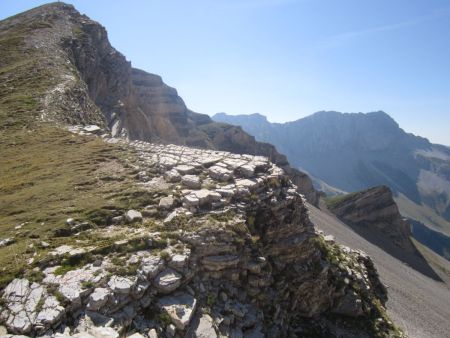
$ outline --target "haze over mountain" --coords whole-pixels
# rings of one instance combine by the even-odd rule
[[[294,166],[303,169],[313,177],[317,187],[327,192],[335,193],[340,191],[349,192],[362,190],[373,186],[386,185],[392,189],[402,214],[422,222],[450,236],[450,148],[442,145],[432,144],[426,139],[406,132],[387,114],[381,111],[364,114],[360,113],[351,114],[328,111],[323,111],[298,120],[281,124],[268,122],[265,116],[259,114],[245,115],[229,115],[222,113],[214,115],[213,119],[241,126],[258,140],[272,143],[285,154]]]
[[[446,283],[448,262],[407,266],[381,247],[374,248],[343,223],[308,203],[299,190],[312,202],[318,198],[308,177],[292,168],[273,145],[258,142],[239,127],[212,121],[209,117],[189,111],[175,89],[165,85],[160,76],[130,67],[130,62],[110,45],[105,28],[66,3],[54,2],[0,21],[0,233],[0,337],[102,338],[185,337],[368,337],[383,338],[428,337],[447,338],[450,295]],[[391,225],[388,237],[379,239],[386,245],[407,250],[408,256],[397,256],[404,261],[417,263],[407,228],[386,188],[372,190],[336,205],[335,211],[345,222],[370,228],[378,238],[379,230]],[[328,226],[339,233],[339,242],[319,229]],[[358,251],[338,243],[355,242]],[[366,250],[375,256],[381,275]]]

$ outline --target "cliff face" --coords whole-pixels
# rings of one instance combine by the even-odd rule
[[[363,190],[373,186],[386,185],[396,194],[403,194],[420,208],[421,204],[431,207],[437,215],[442,216],[442,222],[436,222],[436,228],[443,227],[449,231],[450,185],[449,177],[450,153],[448,147],[430,143],[427,139],[407,133],[385,112],[357,113],[352,114],[326,111],[313,114],[295,121],[283,123],[271,123],[263,116],[258,114],[233,116],[221,113],[214,116],[214,120],[241,126],[259,141],[269,142],[286,155],[291,163],[296,167],[302,168],[312,175],[318,181],[347,192]],[[400,208],[404,214],[411,213],[408,217],[414,218],[408,207],[401,204]],[[436,218],[426,216],[419,220],[426,223],[425,219]]]
[[[179,337],[261,337],[312,336],[403,337],[387,316],[384,306],[387,293],[370,258],[362,252],[328,242],[314,230],[303,198],[285,172],[266,157],[131,140],[129,126],[142,116],[142,120],[177,132],[173,137],[233,147],[252,139],[238,128],[211,123],[202,115],[176,109],[184,106],[173,90],[161,83],[160,78],[124,67],[124,57],[108,47],[102,27],[77,13],[71,6],[56,2],[0,22],[0,79],[6,84],[0,87],[0,149],[3,154],[0,167],[1,191],[0,228],[4,237],[0,241],[0,288],[0,332],[33,336],[105,338],[122,336]],[[254,148],[244,146],[241,151],[273,151],[271,160],[286,161],[270,146],[253,142]],[[182,121],[198,126],[191,130],[183,130]],[[237,144],[223,137],[222,127]],[[89,50],[83,44],[104,47]],[[150,106],[161,107],[150,113]],[[170,116],[160,120],[157,114]],[[130,138],[117,138],[118,133]],[[141,116],[132,114],[134,108]]]
[[[399,210],[393,198],[392,193],[387,186],[382,186],[346,195],[328,198],[326,202],[328,209],[344,222],[351,226],[357,232],[370,241],[376,244],[393,256],[407,263],[419,271],[435,279],[440,279],[428,265],[425,260],[413,244],[410,238],[412,235],[410,223],[400,215]]]
[[[59,87],[48,94],[45,117],[67,123],[101,124],[101,119],[113,135],[154,142],[181,144],[198,147],[266,156],[289,173],[301,191],[313,205],[318,203],[318,196],[308,176],[290,167],[286,157],[278,152],[273,145],[258,142],[239,127],[214,122],[208,116],[190,111],[178,95],[176,89],[167,86],[159,76],[132,68],[130,62],[110,45],[105,28],[77,12],[72,6],[63,4],[46,5],[23,14],[22,19],[33,20],[39,18],[48,22],[51,27],[34,30],[28,40],[28,47],[39,47],[40,56],[57,71],[53,76],[58,77]],[[66,112],[54,117],[52,112],[55,107]],[[14,19],[2,24],[14,30]],[[79,102],[85,103],[80,106]]]
[[[104,136],[102,141],[121,148],[128,154],[127,163],[139,174],[137,183],[151,194],[144,207],[123,212],[109,208],[111,214],[96,222],[104,225],[99,228],[82,219],[68,219],[66,232],[58,232],[71,244],[45,244],[52,249],[34,256],[30,262],[35,270],[27,270],[24,277],[14,279],[3,291],[0,319],[11,333],[53,336],[64,331],[64,336],[115,337],[133,332],[143,334],[153,330],[153,334],[163,337],[203,336],[214,337],[256,336],[285,337],[292,335],[331,336],[345,334],[359,336],[402,336],[385,317],[383,306],[387,295],[370,258],[361,252],[327,242],[315,230],[309,219],[304,199],[296,192],[296,188],[281,169],[262,157],[155,144],[138,141],[129,142]],[[81,127],[71,127],[75,137],[98,138]],[[77,241],[69,241],[72,233],[77,233]],[[36,270],[44,272],[36,279]]]
[[[403,249],[411,252],[414,250],[411,242],[409,238],[411,234],[410,224],[404,219],[400,215],[398,208],[393,199],[392,193],[389,188],[385,186],[376,187],[360,192],[329,199],[328,206],[331,211],[346,222],[374,229],[376,231],[382,233],[398,246]]]

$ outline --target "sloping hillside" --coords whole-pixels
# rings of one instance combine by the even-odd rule
[[[449,286],[434,280],[413,269],[387,253],[380,247],[370,242],[353,231],[351,227],[338,220],[334,215],[328,214],[310,205],[310,217],[317,228],[335,236],[337,242],[361,249],[373,258],[379,269],[381,278],[388,288],[390,299],[387,304],[388,312],[410,337],[419,338],[447,338],[450,331],[450,323],[447,319],[450,315],[450,291]],[[428,252],[439,267],[442,278],[448,280],[448,273],[450,269],[450,262],[437,258],[432,252]]]
[[[0,335],[60,337],[180,337],[190,335],[201,337],[263,337],[310,336],[405,337],[385,313],[387,293],[370,258],[357,251],[328,242],[314,230],[303,198],[284,170],[265,157],[112,137],[133,133],[125,117],[121,129],[105,109],[117,98],[121,84],[110,80],[130,81],[126,76],[109,77],[110,72],[120,69],[122,56],[108,47],[103,27],[78,13],[72,6],[60,2],[41,7],[0,22],[0,77],[2,82],[0,101],[0,222],[2,237],[0,241]],[[222,126],[211,122],[210,140],[223,141]],[[164,101],[152,104],[167,112],[172,103]],[[167,116],[159,121],[177,129],[176,124]],[[154,100],[154,95],[143,91],[141,101]],[[249,138],[238,128],[223,126]],[[98,74],[93,86],[87,76]],[[85,44],[107,53],[87,49]],[[89,65],[83,74],[81,64]],[[133,114],[130,107],[123,114]]]
[[[325,199],[326,207],[332,212],[341,220],[350,226],[357,233],[389,254],[429,277],[441,281],[439,277],[428,264],[411,240],[412,235],[411,224],[400,215],[398,208],[388,187],[383,186],[372,188],[359,192],[329,198]]]
[[[272,161],[285,169],[302,192],[313,204],[317,204],[317,195],[308,177],[303,173],[290,167],[286,157],[278,152],[272,145],[255,141],[254,137],[244,132],[241,128],[213,121],[206,115],[194,113],[187,108],[175,89],[164,84],[160,76],[132,68],[130,62],[109,44],[105,28],[77,12],[72,6],[61,4],[40,7],[0,22],[0,39],[2,63],[5,86],[1,89],[7,91],[11,89],[7,84],[14,81],[11,77],[19,77],[24,86],[29,86],[32,92],[39,90],[46,91],[46,96],[39,114],[42,119],[63,123],[94,124],[109,128],[114,136],[120,136],[148,141],[179,144],[269,157]],[[10,75],[13,70],[16,74]]]
[[[332,195],[363,190],[375,186],[386,185],[393,191],[395,200],[403,216],[420,222],[437,231],[450,235],[450,219],[448,214],[450,206],[450,148],[430,143],[427,139],[407,133],[401,129],[397,123],[384,112],[349,114],[334,112],[319,112],[310,116],[291,122],[281,124],[268,122],[264,116],[258,114],[233,116],[221,113],[212,117],[217,121],[226,122],[241,126],[258,140],[272,143],[285,154],[294,166],[306,171],[314,179],[316,187]]]

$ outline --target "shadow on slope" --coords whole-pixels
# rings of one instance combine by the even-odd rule
[[[414,238],[441,256],[450,261],[450,237],[447,236],[440,232],[432,230],[423,224],[417,221],[409,219],[409,220],[412,225],[412,234]]]
[[[389,254],[423,274],[438,281],[442,281],[438,274],[433,270],[425,259],[415,246],[411,240],[411,226],[408,221],[402,218],[394,201],[390,189],[385,186],[371,188],[367,190],[325,199],[322,208],[326,208],[337,216],[340,220],[346,224],[356,233]]]
[[[382,234],[378,233],[375,231],[356,224],[346,223],[354,232],[390,255],[401,261],[417,271],[439,282],[444,282],[441,278],[431,267],[419,251],[411,252],[406,252],[393,243]]]
[[[447,337],[450,330],[450,323],[448,319],[450,315],[450,296],[448,285],[430,278],[410,267],[355,232],[351,227],[337,219],[335,215],[316,208],[308,204],[311,219],[317,228],[335,237],[336,242],[362,250],[372,257],[382,281],[388,288],[389,300],[387,304],[389,313],[394,319],[403,328],[410,338],[419,338],[428,337],[438,338]],[[442,267],[450,267],[448,262],[442,260]]]

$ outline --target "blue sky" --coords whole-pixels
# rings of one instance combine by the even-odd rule
[[[157,1],[145,0],[113,1],[108,0],[74,0],[69,2],[74,4],[78,10],[103,24],[108,31],[111,43],[131,61],[133,66],[162,76],[166,83],[176,88],[187,104],[194,111],[210,114],[225,112],[232,114],[262,113],[272,121],[280,122],[294,120],[320,110],[335,110],[345,112],[364,112],[383,110],[392,116],[405,130],[428,138],[434,142],[450,145],[450,1],[446,0],[210,0],[161,0]],[[4,18],[47,1],[3,0],[0,4],[0,17]]]

